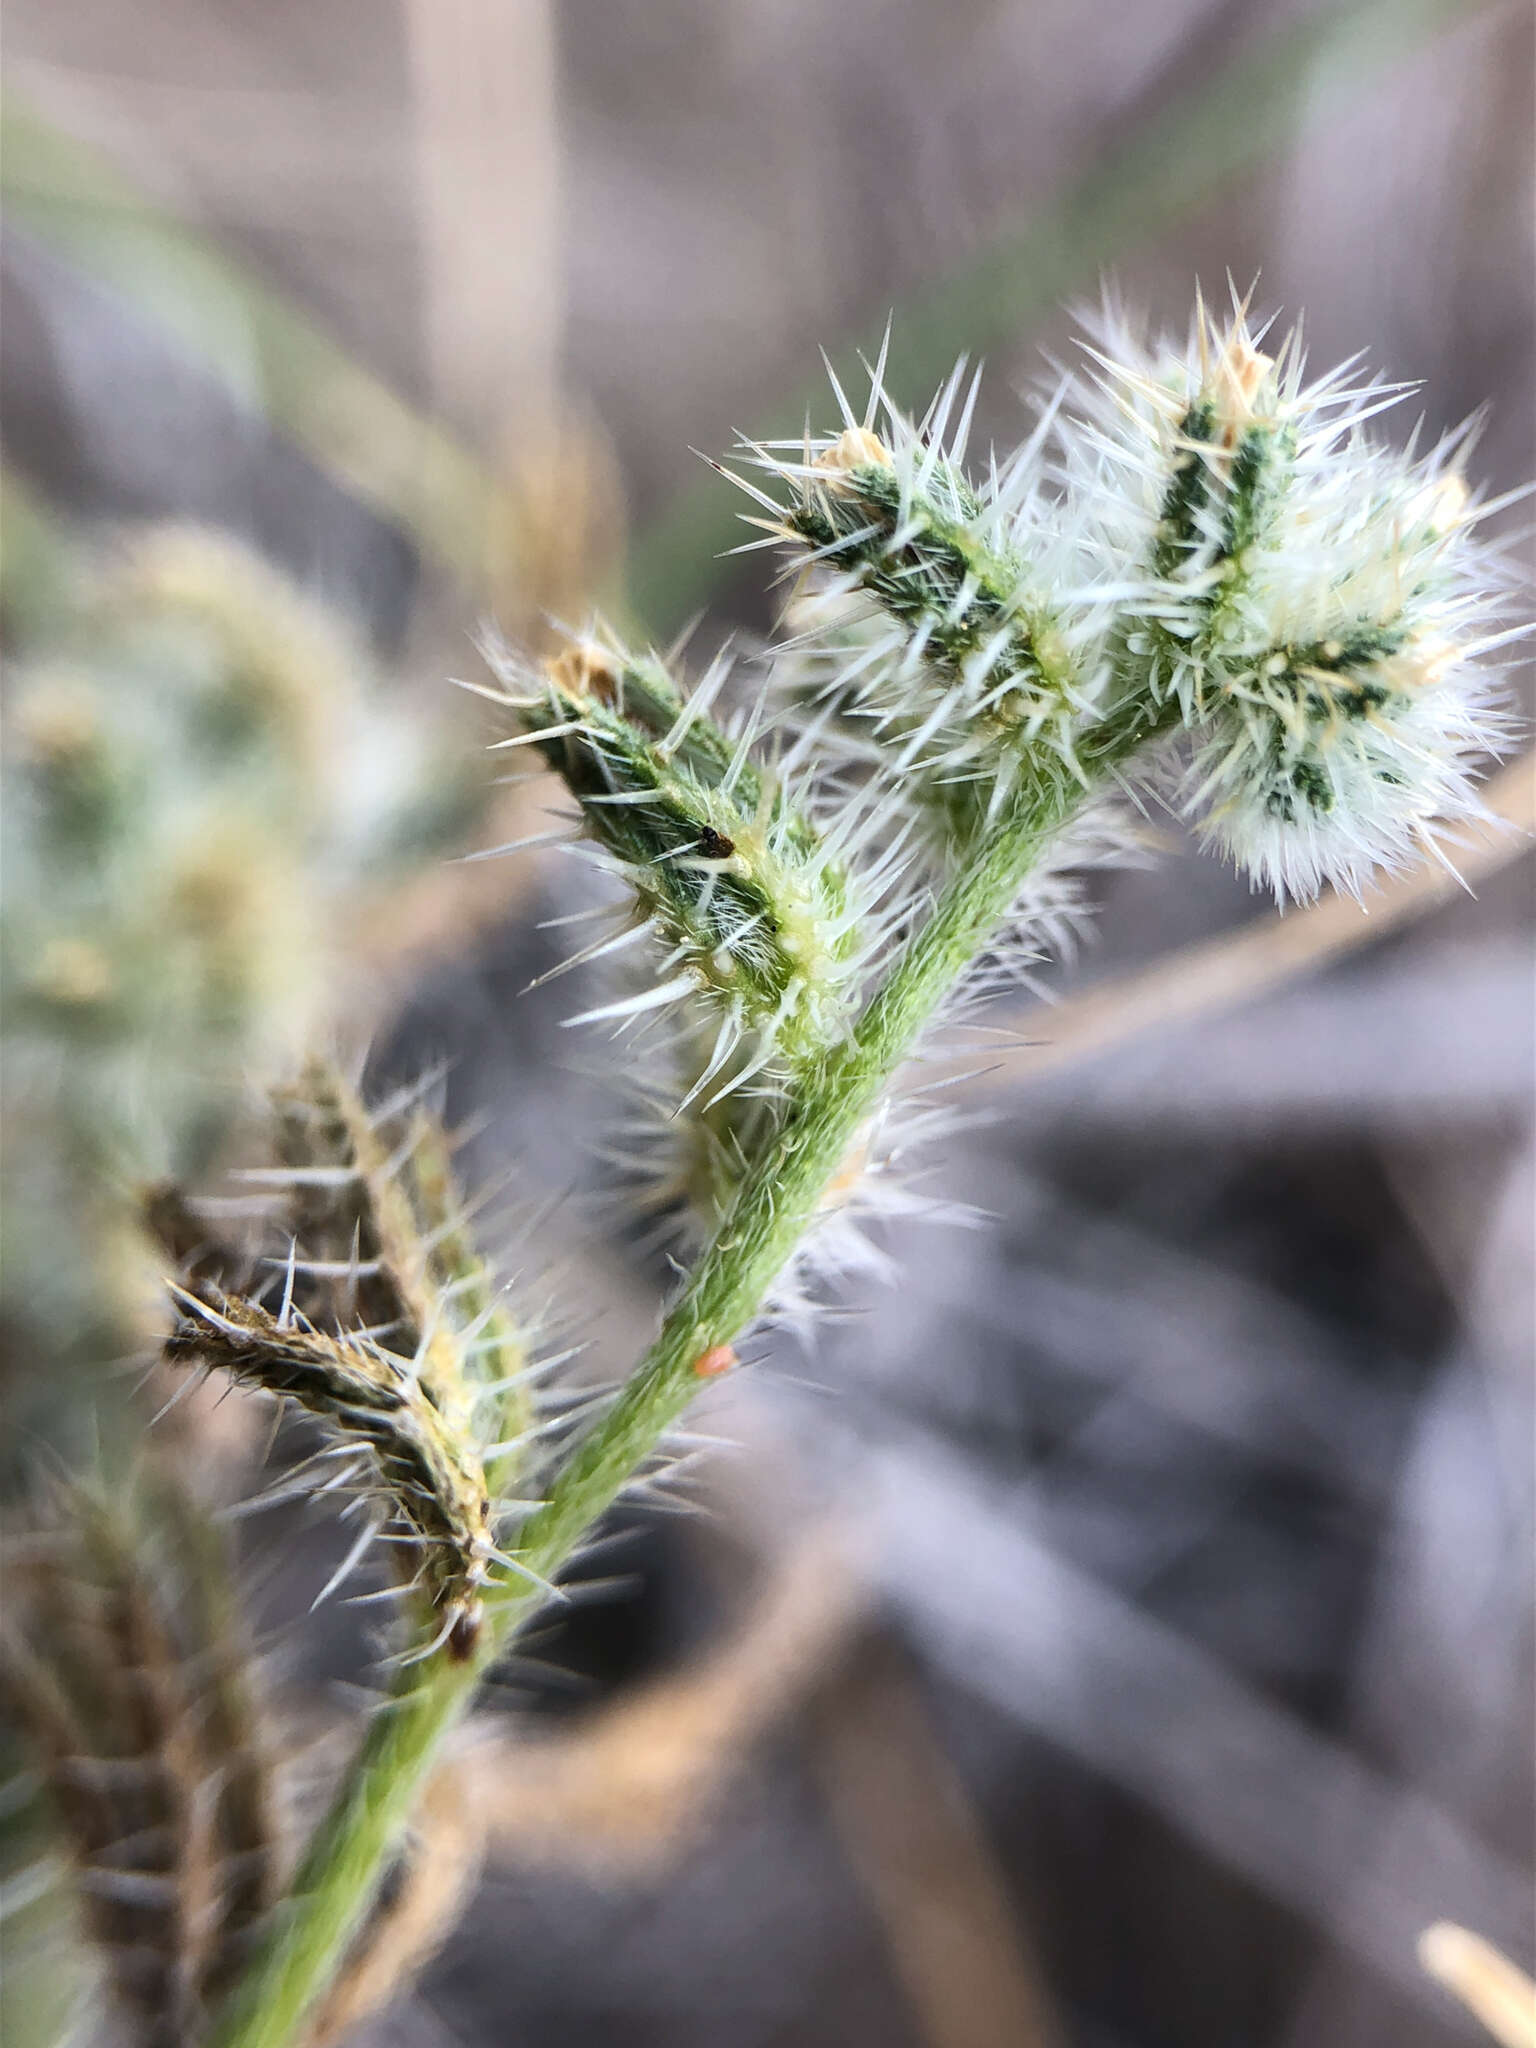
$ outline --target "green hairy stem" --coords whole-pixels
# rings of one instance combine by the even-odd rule
[[[528,1571],[550,1579],[648,1460],[703,1384],[696,1367],[749,1324],[794,1254],[866,1118],[928,1025],[1003,923],[1037,860],[1092,792],[1059,762],[1040,761],[1018,787],[900,955],[847,1038],[807,1077],[789,1108],[770,1153],[743,1188],[620,1398],[561,1471],[544,1506],[525,1524],[516,1554]],[[272,1933],[213,2035],[209,2048],[288,2048],[305,2014],[342,1964],[444,1739],[469,1708],[482,1675],[541,1598],[533,1581],[510,1580],[487,1592],[488,1623],[474,1657],[460,1661],[447,1648],[404,1671],[396,1691],[377,1714],[329,1814],[320,1826]],[[1094,788],[1169,719],[1135,693],[1093,729],[1080,758]]]

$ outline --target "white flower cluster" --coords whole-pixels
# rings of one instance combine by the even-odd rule
[[[916,423],[887,397],[881,356],[862,416],[843,397],[839,432],[799,444],[745,444],[747,461],[770,473],[778,492],[748,484],[772,541],[791,544],[807,569],[790,650],[796,686],[830,705],[869,762],[922,811],[955,861],[1023,784],[1062,773],[1088,782],[1123,735],[1141,742],[1182,729],[1190,744],[1160,750],[1159,765],[1177,810],[1278,899],[1312,899],[1327,882],[1359,894],[1375,871],[1438,849],[1448,827],[1478,812],[1474,769],[1505,737],[1485,656],[1513,636],[1499,629],[1496,562],[1473,532],[1480,515],[1458,470],[1465,433],[1416,456],[1376,444],[1363,428],[1401,389],[1351,379],[1352,365],[1309,383],[1296,336],[1266,355],[1241,306],[1221,325],[1199,306],[1185,345],[1143,343],[1112,313],[1099,323],[1088,370],[1061,380],[1024,447],[972,484],[961,469],[976,393],[959,370]],[[1147,733],[1126,725],[1127,706],[1144,707]]]
[[[1074,428],[1061,436],[1065,490],[1095,507],[1099,531],[1091,545],[1140,572],[1116,632],[1128,676],[1161,700],[1175,699],[1194,748],[1173,788],[1178,809],[1276,899],[1310,900],[1328,883],[1359,895],[1376,872],[1437,851],[1447,828],[1479,811],[1474,772],[1507,736],[1485,657],[1518,633],[1498,629],[1501,585],[1493,552],[1474,536],[1479,513],[1457,466],[1469,437],[1453,434],[1422,455],[1386,448],[1364,432],[1367,421],[1402,397],[1402,388],[1352,380],[1353,363],[1309,383],[1296,335],[1263,354],[1240,307],[1223,330],[1200,308],[1184,348],[1139,346],[1120,321],[1106,321],[1094,376],[1073,381]]]

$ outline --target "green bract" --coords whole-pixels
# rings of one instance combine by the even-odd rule
[[[586,830],[633,890],[636,914],[662,941],[665,968],[658,982],[593,1014],[622,1018],[702,996],[718,1014],[722,1028],[710,1072],[719,1071],[742,1038],[749,1038],[755,1067],[776,1071],[803,1065],[836,1040],[847,1018],[862,947],[857,895],[846,870],[770,768],[752,761],[747,737],[732,737],[710,718],[701,697],[685,699],[655,657],[635,658],[584,642],[547,666],[535,687],[515,699],[521,725],[580,805]]]

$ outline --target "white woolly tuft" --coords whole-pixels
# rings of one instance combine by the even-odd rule
[[[1354,362],[1309,381],[1298,333],[1273,346],[1237,300],[1224,322],[1199,303],[1184,341],[1146,341],[1111,302],[1090,324],[1089,369],[1060,378],[1041,400],[1037,428],[1006,463],[991,457],[977,482],[961,469],[977,390],[962,362],[920,421],[902,414],[883,389],[883,351],[861,416],[834,381],[842,429],[798,444],[742,445],[746,463],[771,476],[775,492],[736,478],[773,516],[753,521],[793,547],[802,569],[775,680],[784,696],[819,707],[822,748],[920,822],[915,841],[952,869],[1025,777],[1049,768],[1082,778],[1103,719],[1139,695],[1168,727],[1173,709],[1191,739],[1181,771],[1152,778],[1207,839],[1281,899],[1310,899],[1329,883],[1359,894],[1374,872],[1436,850],[1477,810],[1475,770],[1508,736],[1482,656],[1498,646],[1502,579],[1458,470],[1470,436],[1456,434],[1422,457],[1377,446],[1364,430],[1405,388],[1357,376]]]
[[[1120,662],[1160,696],[1176,698],[1193,743],[1184,768],[1164,787],[1201,834],[1280,900],[1312,900],[1328,883],[1359,896],[1376,873],[1443,850],[1459,822],[1480,815],[1475,775],[1509,737],[1485,656],[1517,634],[1501,631],[1509,587],[1495,551],[1476,535],[1480,513],[1459,473],[1471,433],[1453,434],[1422,456],[1379,445],[1365,424],[1401,398],[1405,388],[1354,377],[1354,362],[1309,382],[1298,333],[1265,355],[1240,303],[1220,326],[1200,306],[1185,345],[1142,341],[1112,307],[1095,324],[1094,373],[1074,379],[1057,445],[1063,489],[1094,514],[1093,549],[1127,566]]]

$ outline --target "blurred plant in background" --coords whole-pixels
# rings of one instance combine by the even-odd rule
[[[219,1158],[248,1079],[278,1071],[336,1011],[333,985],[345,971],[343,933],[365,898],[386,894],[460,836],[479,796],[448,744],[383,694],[353,636],[228,536],[168,526],[132,532],[83,561],[55,539],[9,555],[3,601],[10,666],[5,800],[4,1079],[7,1130],[3,1315],[8,1359],[100,1365],[129,1353],[157,1323],[154,1273],[138,1212],[153,1187],[204,1176]],[[59,1384],[23,1373],[8,1388],[12,1429],[46,1428],[40,1401],[62,1422]],[[39,582],[33,560],[44,547],[53,588]]]

